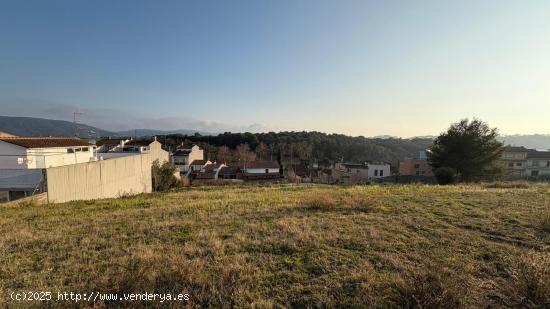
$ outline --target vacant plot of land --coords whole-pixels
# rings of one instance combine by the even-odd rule
[[[327,187],[266,186],[218,187],[195,188],[175,193],[142,195],[138,197],[43,206],[29,205],[0,207],[0,306],[155,307],[159,306],[176,307],[360,307],[548,307],[550,303],[550,187],[545,185],[502,188],[494,185],[453,186],[446,187],[413,185],[409,186]],[[120,301],[72,302],[12,302],[9,294],[15,291],[62,291],[80,293],[91,291],[113,293],[189,293],[190,301],[169,303]]]

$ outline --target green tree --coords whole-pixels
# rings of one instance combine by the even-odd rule
[[[490,128],[485,122],[475,119],[471,121],[464,119],[459,122],[452,124],[448,130],[436,138],[428,153],[428,159],[434,170],[441,168],[451,168],[455,170],[462,181],[487,180],[497,178],[501,171],[497,164],[497,160],[500,156],[503,150],[503,144],[497,140],[498,132],[496,128]]]
[[[169,162],[165,162],[161,165],[158,160],[155,160],[152,165],[152,169],[153,187],[154,191],[166,191],[170,189],[179,187],[180,183],[174,174],[175,174],[177,168],[170,163]]]

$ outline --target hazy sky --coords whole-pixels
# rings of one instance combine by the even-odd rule
[[[79,118],[83,122],[102,126],[106,129],[151,128],[167,129],[184,128],[207,130],[312,130],[370,136],[386,134],[402,136],[435,135],[462,117],[478,117],[499,128],[502,133],[550,133],[550,1],[388,1],[308,0],[190,1],[12,1],[0,0],[0,115],[23,115],[70,120],[75,109],[87,112]]]

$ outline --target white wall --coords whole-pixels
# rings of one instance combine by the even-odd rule
[[[391,175],[390,169],[390,165],[386,164],[368,164],[368,171],[369,179],[381,178],[386,177]],[[382,170],[382,174],[381,176],[381,172]],[[377,173],[375,172],[378,171]]]
[[[37,148],[27,149],[28,168],[47,168],[94,161],[95,158],[92,146],[82,146],[76,147],[66,147],[44,148]],[[88,151],[80,151],[68,154],[67,149],[76,149],[88,148]]]
[[[266,169],[264,168],[247,168],[244,170],[248,173],[253,174],[262,174],[266,172]],[[268,168],[268,173],[279,173],[279,168]]]
[[[162,163],[169,160],[169,153],[161,149],[161,145],[157,142],[153,142],[148,153],[127,156],[94,162],[77,164],[57,167],[47,169],[48,202],[54,202],[58,203],[67,201],[118,197],[125,195],[129,195],[147,192],[151,192],[152,188],[151,167],[153,161],[157,160]]]
[[[27,167],[26,159],[27,153],[25,148],[9,143],[3,142],[5,141],[0,141],[0,169],[26,169]],[[23,159],[23,164],[18,164],[18,158]]]

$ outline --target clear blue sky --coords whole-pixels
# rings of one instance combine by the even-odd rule
[[[217,1],[5,1],[0,1],[0,114],[38,116],[67,119],[76,108],[86,112],[81,121],[116,129],[141,127],[251,130],[315,130],[367,136],[386,134],[404,136],[437,134],[453,122],[465,117],[478,117],[499,128],[502,133],[550,133],[550,1],[327,1],[283,0]]]

